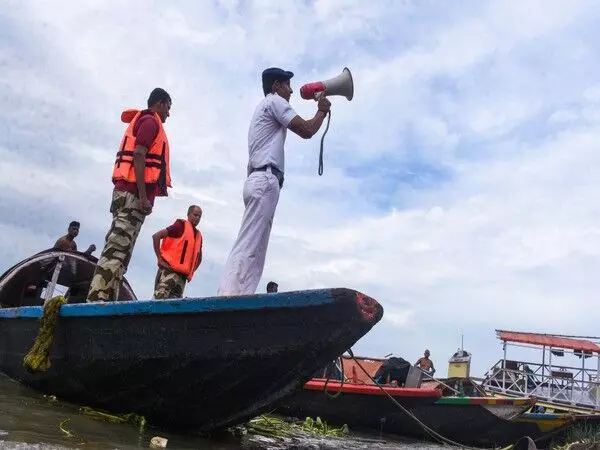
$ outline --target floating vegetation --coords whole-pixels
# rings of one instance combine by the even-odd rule
[[[245,425],[249,433],[278,437],[288,437],[299,436],[305,434],[309,434],[313,436],[332,437],[342,437],[349,434],[349,429],[347,425],[338,428],[332,427],[318,417],[314,420],[308,416],[303,422],[290,422],[275,416],[265,414],[252,419]]]
[[[54,395],[43,395],[43,399],[44,397],[48,402],[49,403],[56,403],[58,400],[56,396]]]
[[[597,448],[592,446],[595,444],[600,448],[600,428],[595,424],[593,425],[584,423],[582,424],[578,424],[570,428],[564,440],[567,443],[563,445],[553,445],[551,450],[567,450],[571,448]]]
[[[78,412],[81,414],[94,419],[112,423],[127,423],[136,427],[141,434],[144,430],[146,425],[146,421],[145,417],[135,413],[115,414],[100,410],[98,410],[85,406],[78,408]],[[59,425],[60,430],[68,437],[74,436],[74,433],[65,428],[65,424],[69,422],[72,419],[67,419],[62,422]],[[43,395],[43,398],[47,400],[47,402],[56,406],[62,406],[55,395]]]
[[[79,441],[79,445],[85,445],[86,443],[84,439],[80,436],[79,436],[74,432],[70,430],[65,425],[71,421],[71,419],[66,419],[59,423],[59,428],[66,438],[73,439],[75,439]]]
[[[119,414],[118,415],[105,412],[93,409],[89,407],[80,407],[79,412],[89,417],[113,423],[128,423],[135,426],[139,430],[140,434],[144,430],[146,423],[145,417],[139,415],[135,413]]]
[[[65,426],[67,423],[71,421],[71,419],[65,419],[59,424],[59,428],[62,433],[68,438],[74,437],[75,435],[72,431],[68,430]]]

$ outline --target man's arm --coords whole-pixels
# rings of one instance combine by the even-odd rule
[[[327,114],[323,111],[318,111],[312,119],[306,120],[303,119],[298,115],[294,117],[288,126],[290,130],[299,136],[304,139],[309,139],[313,137],[319,130]]]
[[[133,161],[139,200],[143,211],[148,214],[152,211],[152,206],[148,200],[144,176],[146,157],[148,151],[158,134],[159,128],[155,118],[151,116],[143,116],[140,120],[139,126],[135,132],[136,144],[133,155]]]
[[[134,170],[136,179],[136,183],[138,191],[138,195],[142,208],[142,209],[146,210],[149,202],[147,197],[144,173],[145,171],[145,160],[148,148],[141,145],[136,145],[133,156]]]
[[[320,97],[318,104],[318,109],[315,115],[312,119],[306,120],[297,115],[290,121],[288,128],[293,132],[304,139],[310,139],[318,132],[326,116],[330,109],[331,104],[326,97]]]
[[[84,254],[89,255],[96,250],[96,248],[95,244],[91,244],[88,248],[84,253]]]
[[[196,264],[194,270],[195,272],[200,265],[202,261],[202,247],[200,247],[199,253]]]
[[[169,264],[163,259],[160,253],[160,241],[168,236],[168,231],[166,228],[160,230],[152,235],[153,245],[159,267],[169,268]]]

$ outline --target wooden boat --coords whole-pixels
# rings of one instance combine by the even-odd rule
[[[450,396],[439,382],[419,383],[419,386],[403,387],[376,384],[372,381],[384,359],[356,357],[356,361],[344,355],[338,367],[338,374],[344,373],[343,381],[324,377],[314,378],[305,384],[303,389],[282,402],[278,409],[279,414],[296,417],[318,416],[334,425],[346,424],[351,428],[381,432],[420,439],[434,439],[427,428],[457,444],[484,447],[503,447],[514,443],[523,436],[530,436],[540,447],[567,430],[574,419],[525,414],[535,403],[535,398],[526,397],[512,398],[498,398],[487,396]],[[361,365],[368,373],[364,374]]]
[[[34,389],[75,403],[119,413],[135,413],[145,416],[150,424],[175,430],[206,433],[239,423],[273,408],[278,401],[303,385],[315,371],[349,348],[381,319],[384,309],[373,299],[357,291],[339,288],[229,297],[191,298],[172,300],[137,300],[126,280],[121,288],[121,295],[129,300],[106,303],[84,303],[96,260],[79,253],[47,250],[23,261],[0,276],[0,335],[0,371]],[[23,368],[23,357],[31,347],[38,332],[43,311],[43,297],[48,298],[62,285],[69,303],[61,307],[50,357],[52,366],[45,372],[31,374]]]

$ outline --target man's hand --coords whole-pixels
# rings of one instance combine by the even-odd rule
[[[90,254],[96,250],[96,246],[93,244],[91,244],[85,252],[86,254]]]
[[[318,109],[319,111],[328,112],[330,111],[331,103],[325,96],[322,96],[318,101]]]
[[[149,200],[145,197],[144,198],[140,198],[140,207],[142,211],[145,215],[149,215],[152,211],[152,205]]]

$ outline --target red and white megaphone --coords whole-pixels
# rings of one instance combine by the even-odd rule
[[[346,97],[349,102],[353,97],[353,81],[351,73],[348,68],[344,68],[341,74],[331,79],[323,81],[319,81],[305,84],[300,89],[301,98],[308,100],[312,99],[317,100],[324,95],[326,96],[339,95]]]

